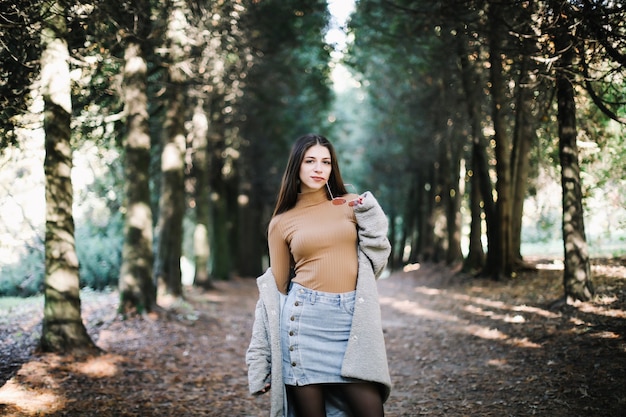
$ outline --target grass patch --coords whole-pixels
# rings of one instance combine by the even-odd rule
[[[26,307],[34,306],[38,304],[43,308],[44,299],[43,295],[34,296],[25,298],[17,297],[0,297],[0,311],[4,312],[8,312],[17,307],[21,308]]]

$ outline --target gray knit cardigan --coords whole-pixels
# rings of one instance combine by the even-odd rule
[[[351,331],[342,366],[341,374],[346,377],[379,383],[384,402],[389,397],[391,385],[381,319],[376,280],[385,268],[391,249],[387,236],[388,222],[385,214],[371,192],[365,192],[363,202],[354,209],[358,227],[358,271],[356,291],[356,300]],[[291,416],[293,412],[287,404],[282,375],[282,357],[280,343],[280,315],[285,297],[278,290],[270,268],[257,279],[259,298],[256,308],[251,340],[246,355],[250,393],[256,395],[269,383],[271,384],[271,417]],[[343,408],[340,403],[327,404],[328,415],[347,415],[339,410]]]

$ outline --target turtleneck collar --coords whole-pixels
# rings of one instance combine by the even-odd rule
[[[296,202],[296,207],[307,207],[315,205],[327,201],[329,201],[327,196],[326,189],[323,187],[318,190],[310,192],[304,193],[298,193],[297,204]]]

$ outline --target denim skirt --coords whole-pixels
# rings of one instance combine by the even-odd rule
[[[330,293],[311,290],[296,283],[292,283],[281,314],[281,343],[283,363],[283,378],[286,385],[303,385],[323,383],[339,383],[352,382],[353,380],[341,376],[341,368],[350,333],[354,308],[356,291],[344,293]]]

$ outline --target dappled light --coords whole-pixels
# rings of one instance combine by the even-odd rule
[[[584,415],[619,416],[621,393],[626,392],[626,347],[622,315],[626,287],[620,279],[600,278],[595,282],[600,291],[595,301],[553,310],[549,302],[560,295],[559,271],[525,273],[506,283],[459,275],[442,266],[423,263],[417,271],[393,273],[378,283],[383,325],[394,389],[386,406],[386,416],[436,415],[441,416],[538,415],[570,417],[573,410],[584,410]],[[251,397],[248,393],[244,358],[249,339],[257,293],[255,280],[239,279],[215,282],[216,289],[205,291],[186,286],[184,299],[163,295],[159,297],[159,313],[122,320],[114,314],[118,300],[118,292],[86,293],[83,304],[86,326],[99,347],[107,352],[101,355],[82,357],[52,355],[30,356],[0,387],[0,414],[10,416],[52,415],[83,416],[86,410],[103,417],[131,416],[232,415],[265,415],[270,397]],[[23,305],[11,319],[17,323],[32,323],[41,313],[40,305],[32,302],[30,307]],[[15,339],[10,344],[25,343],[20,349],[33,349],[35,340]]]
[[[0,405],[5,404],[14,407],[16,411],[28,416],[38,416],[52,413],[63,407],[63,402],[61,398],[53,393],[46,389],[33,389],[27,388],[11,379],[5,385],[0,388]]]
[[[417,269],[408,268],[381,282],[381,305],[393,377],[398,385],[417,394],[421,400],[415,403],[401,396],[396,398],[402,405],[391,406],[389,410],[404,410],[409,403],[413,413],[396,415],[541,415],[570,416],[572,410],[585,410],[584,415],[619,415],[615,401],[626,388],[624,328],[621,317],[626,299],[624,282],[618,278],[599,278],[596,283],[599,291],[595,301],[557,308],[550,307],[552,302],[560,297],[561,271],[548,267],[538,272],[521,272],[515,279],[500,282],[453,273],[443,266],[423,264]],[[407,350],[414,352],[413,359],[405,354]],[[591,377],[595,386],[587,384]]]
[[[525,305],[508,305],[500,301],[496,301],[479,297],[473,297],[466,294],[455,294],[453,293],[448,296],[454,299],[484,306],[495,309],[498,309],[515,312],[522,312],[536,314],[548,318],[555,318],[559,316],[558,314],[544,309]],[[500,316],[495,318],[502,318],[506,321],[511,322],[525,322],[524,317],[520,315],[516,315],[512,318],[508,315]],[[490,316],[494,316],[493,312],[487,310],[484,315]],[[481,308],[476,308],[476,311],[485,311]]]
[[[465,331],[474,336],[489,340],[504,340],[508,338],[505,334],[500,331],[496,329],[480,326],[470,325],[465,328]]]
[[[24,364],[14,377],[8,380],[0,389],[0,408],[3,403],[14,408],[14,413],[1,415],[30,416],[48,415],[64,409],[69,398],[63,387],[65,381],[73,374],[95,379],[106,379],[115,377],[119,371],[118,364],[126,360],[120,356],[109,354],[84,358],[66,357],[49,354]],[[89,405],[84,408],[89,409]]]
[[[342,267],[316,255],[328,252],[326,239],[363,252],[380,275],[377,301],[370,293],[358,296],[359,313],[380,303],[381,314],[354,314],[383,329],[393,389],[384,411],[387,416],[581,416],[624,417],[626,408],[626,111],[626,9],[621,1],[438,1],[392,0],[80,1],[0,0],[0,395],[0,416],[100,417],[267,416],[271,395],[249,396],[245,361],[258,294],[254,278],[271,265],[280,287],[294,274],[319,290],[364,288],[364,256]],[[301,154],[297,139],[308,132],[325,136],[333,143],[320,175],[306,168],[308,159],[284,158]],[[346,224],[312,240],[287,211],[294,209]],[[310,207],[305,193],[325,184],[331,201],[350,203],[326,213],[323,198]],[[355,323],[347,352],[364,352],[371,344]],[[357,201],[346,197],[347,184],[361,194]],[[275,349],[275,327],[263,329]],[[382,352],[369,356],[384,363]],[[369,218],[377,231],[370,235]]]
[[[578,303],[577,306],[581,311],[594,314],[623,319],[626,319],[626,311],[623,309],[608,309],[601,306],[594,305],[586,303]],[[601,301],[604,301],[600,300],[601,304],[607,304]]]
[[[79,362],[74,365],[75,372],[81,373],[93,378],[98,378],[113,377],[118,373],[119,369],[117,365],[120,360],[124,360],[121,357],[109,355],[104,355],[100,356],[97,356],[90,358],[83,362]]]
[[[417,303],[407,300],[401,300],[385,297],[381,297],[380,302],[382,306],[387,305],[406,314],[409,314],[426,318],[453,322],[458,321],[458,317],[419,306]]]

